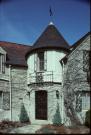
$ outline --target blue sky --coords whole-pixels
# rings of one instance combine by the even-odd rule
[[[52,20],[55,25],[59,31],[64,37],[69,44],[71,45],[73,44],[88,32],[90,31],[90,7],[89,0],[0,0],[0,41],[5,41],[12,42],[29,45],[32,45],[37,39],[47,26],[51,20]],[[50,18],[49,11],[49,6],[51,5],[53,16],[54,17]]]

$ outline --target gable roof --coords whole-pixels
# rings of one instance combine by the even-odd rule
[[[59,61],[63,61],[62,60],[66,61],[69,55],[80,45],[81,45],[81,44],[87,37],[91,35],[91,32],[89,32],[86,34],[80,39],[70,47],[71,51],[64,57]]]
[[[53,24],[49,24],[47,27],[37,40],[34,44],[33,47],[27,55],[30,53],[32,53],[30,52],[41,48],[58,48],[59,50],[59,48],[62,49],[66,50],[67,52],[69,49],[69,45],[60,33],[57,29]]]
[[[33,47],[30,46],[19,44],[7,42],[0,41],[0,47],[1,47],[6,51],[7,55],[6,65],[12,64],[11,65],[23,67],[27,67],[27,64],[25,58],[25,54]]]
[[[87,32],[89,33],[86,33],[83,37],[73,44],[70,48],[72,48],[72,52],[75,48],[76,50],[76,47],[80,45],[90,34],[91,36],[91,32]]]

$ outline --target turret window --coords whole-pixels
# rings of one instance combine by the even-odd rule
[[[38,54],[38,58],[39,64],[38,62],[39,67],[39,71],[45,70],[44,69],[44,52],[39,52]]]
[[[45,53],[43,50],[42,52],[38,52],[37,55],[35,54],[34,67],[35,71],[42,71],[47,70],[47,57],[46,52],[47,54],[46,50]]]

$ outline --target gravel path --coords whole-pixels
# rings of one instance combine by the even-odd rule
[[[26,126],[14,129],[9,132],[10,133],[28,133],[26,134],[30,133],[28,134],[33,133],[34,133],[43,126],[41,125],[30,125]]]

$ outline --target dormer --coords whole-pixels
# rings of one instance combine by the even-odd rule
[[[0,48],[0,73],[3,74],[5,73],[5,68],[6,56],[6,52],[1,46]]]

